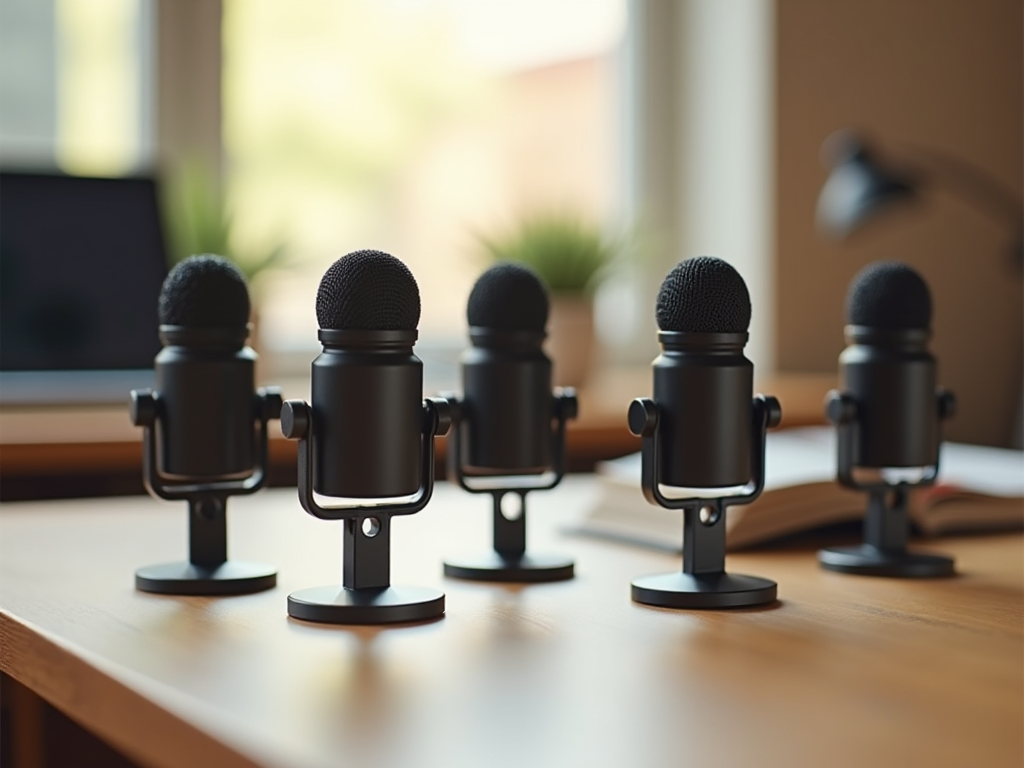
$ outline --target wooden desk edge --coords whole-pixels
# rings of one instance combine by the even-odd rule
[[[0,610],[0,669],[47,701],[75,721],[143,765],[161,768],[182,765],[216,765],[225,768],[261,768],[258,765],[88,662],[84,657],[50,637],[43,631]],[[131,713],[131,723],[126,725],[124,713]]]

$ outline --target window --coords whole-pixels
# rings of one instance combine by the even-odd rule
[[[473,282],[485,265],[475,241],[479,235],[514,226],[522,216],[540,210],[572,210],[598,222],[614,217],[618,207],[618,48],[626,25],[624,0],[460,0],[357,2],[232,0],[224,5],[224,135],[230,199],[240,232],[260,248],[286,242],[290,267],[265,275],[260,291],[263,348],[281,357],[296,351],[305,365],[317,348],[314,297],[321,274],[336,257],[363,247],[391,251],[410,266],[420,285],[423,309],[420,331],[425,353],[432,341],[460,349],[464,342],[465,302]]]
[[[5,167],[57,168],[76,175],[117,176],[137,171],[150,163],[152,141],[151,96],[151,9],[147,0],[5,0],[0,7],[0,149]]]

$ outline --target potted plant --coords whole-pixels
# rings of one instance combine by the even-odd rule
[[[171,265],[192,255],[208,253],[220,255],[233,261],[245,276],[250,288],[252,330],[249,344],[259,349],[259,275],[268,269],[282,265],[286,255],[284,244],[280,239],[265,247],[240,247],[234,240],[235,218],[227,205],[217,176],[208,165],[193,158],[182,162],[170,177],[164,201],[164,208],[167,223]]]
[[[547,285],[551,298],[546,349],[554,364],[554,383],[559,386],[579,386],[584,383],[592,363],[594,351],[593,293],[605,268],[619,249],[618,244],[580,216],[560,213],[540,213],[527,217],[516,230],[498,236],[480,238],[481,244],[492,259],[518,261],[531,267]]]

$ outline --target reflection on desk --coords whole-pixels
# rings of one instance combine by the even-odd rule
[[[560,534],[595,501],[596,485],[590,477],[572,477],[553,492],[531,496],[530,549],[556,548],[576,556],[578,577],[572,581],[523,587],[446,580],[440,575],[443,555],[487,546],[490,524],[488,502],[442,484],[425,512],[394,522],[393,581],[438,586],[447,592],[447,617],[426,625],[374,628],[313,626],[286,617],[285,596],[294,589],[340,581],[340,525],[316,520],[300,511],[294,490],[276,490],[230,502],[232,556],[278,563],[279,587],[265,593],[231,598],[169,597],[134,592],[131,575],[139,564],[179,558],[186,536],[185,508],[138,497],[0,506],[0,667],[144,766],[529,766],[829,765],[1021,766],[1024,713],[1024,625],[1021,620],[1024,551],[1020,534],[943,539],[941,549],[956,556],[961,577],[931,581],[858,578],[820,570],[811,547],[778,548],[730,555],[730,571],[756,573],[778,581],[781,602],[762,610],[687,612],[647,608],[629,601],[629,579],[678,567],[678,557]]]

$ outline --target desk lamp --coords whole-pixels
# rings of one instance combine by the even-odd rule
[[[897,168],[879,160],[873,148],[854,130],[844,129],[831,134],[822,145],[822,161],[830,173],[819,195],[816,212],[817,225],[822,232],[835,239],[845,239],[881,214],[904,207],[920,198],[928,188],[941,188],[959,197],[1009,229],[1012,237],[1007,252],[1017,269],[1024,270],[1024,209],[1019,198],[981,169],[943,152],[914,146],[911,153],[927,166]],[[1011,443],[1015,448],[1024,445],[1024,386],[1022,386],[1021,404],[1013,429]]]

